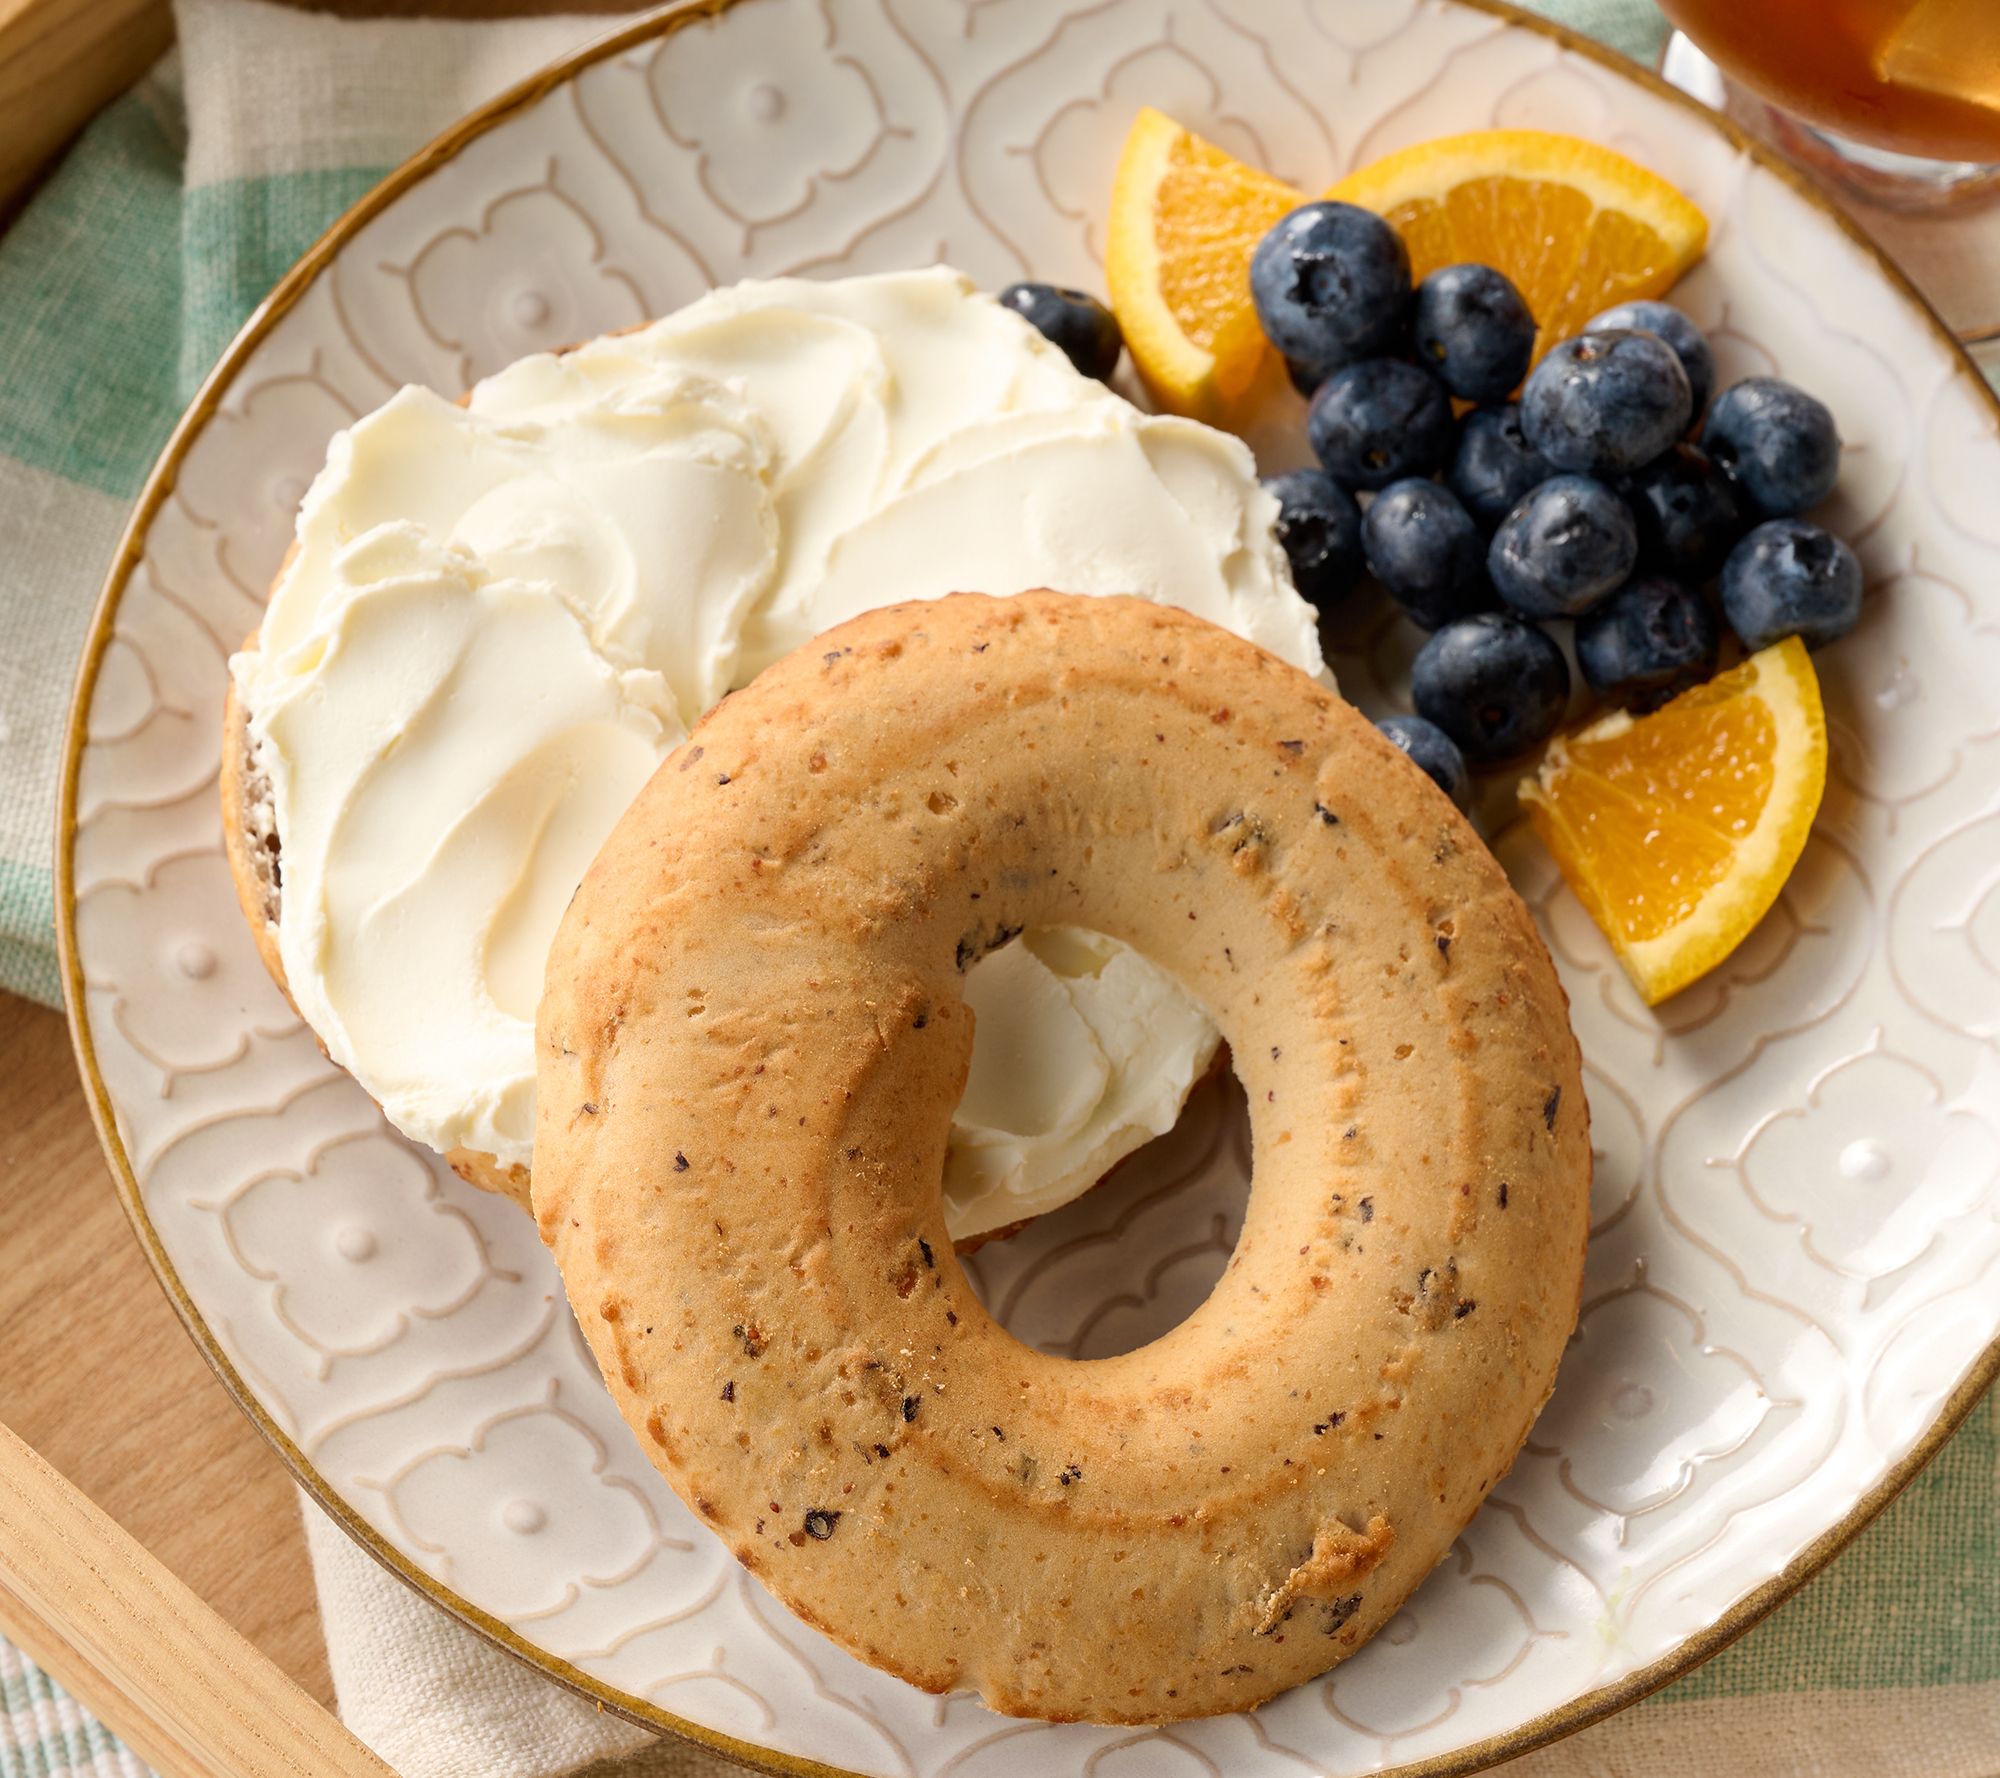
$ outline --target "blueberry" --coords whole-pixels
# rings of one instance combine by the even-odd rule
[[[1569,670],[1560,648],[1542,630],[1504,613],[1481,613],[1456,620],[1435,632],[1417,655],[1412,668],[1412,694],[1419,714],[1443,730],[1473,763],[1503,760],[1526,750],[1548,736],[1560,721],[1569,691]]]
[[[1264,485],[1280,504],[1273,531],[1289,560],[1293,582],[1299,593],[1323,611],[1339,602],[1358,580],[1363,566],[1361,512],[1352,495],[1319,470],[1299,469],[1265,478]]]
[[[1456,743],[1435,724],[1421,717],[1406,715],[1391,715],[1378,722],[1381,732],[1405,753],[1463,810],[1468,803],[1469,785],[1465,758]]]
[[[1529,443],[1521,425],[1518,405],[1475,407],[1460,420],[1455,451],[1445,473],[1445,481],[1475,520],[1487,531],[1494,529],[1531,490],[1557,472]]]
[[[1418,360],[1430,368],[1452,395],[1470,401],[1502,401],[1528,372],[1535,338],[1535,320],[1514,284],[1500,272],[1486,265],[1462,264],[1444,267],[1428,275],[1416,289],[1413,308],[1413,334]]]
[[[1428,474],[1442,466],[1453,436],[1450,402],[1437,381],[1415,366],[1395,360],[1373,358],[1335,372],[1314,395],[1306,424],[1312,447],[1329,474],[1348,488],[1378,489],[1406,476]]]
[[[1715,573],[1749,523],[1733,483],[1698,446],[1679,444],[1620,482],[1619,490],[1632,512],[1638,528],[1641,560],[1669,574],[1699,583]]]
[[[1781,379],[1757,376],[1732,385],[1718,396],[1702,431],[1701,443],[1713,459],[1734,478],[1753,511],[1766,518],[1784,516],[1810,509],[1831,494],[1837,479],[1841,442],[1830,411],[1820,401]]]
[[[1632,330],[1580,334],[1553,347],[1529,376],[1522,393],[1523,425],[1530,443],[1557,468],[1607,476],[1635,469],[1667,449],[1687,430],[1693,409],[1688,379],[1673,349],[1657,335]]]
[[[1789,517],[1759,523],[1732,551],[1721,572],[1721,600],[1725,619],[1747,648],[1755,651],[1795,633],[1814,649],[1847,634],[1859,619],[1862,596],[1862,573],[1857,558],[1846,544],[1818,526]]]
[[[1316,368],[1322,376],[1342,366],[1399,349],[1406,336],[1411,293],[1409,258],[1399,233],[1374,213],[1346,203],[1324,201],[1306,204],[1283,217],[1260,241],[1249,266],[1251,294],[1267,337],[1284,357]]]
[[[1681,690],[1710,676],[1717,659],[1720,633],[1705,598],[1682,583],[1661,575],[1640,575],[1627,582],[1577,624],[1574,637],[1577,659],[1586,683],[1599,694],[1643,711],[1654,707]]]
[[[1609,308],[1586,322],[1583,333],[1633,330],[1653,333],[1665,341],[1678,356],[1690,385],[1691,417],[1699,417],[1706,407],[1714,382],[1714,360],[1707,338],[1685,313],[1668,303],[1652,300],[1633,300]]]
[[[1040,283],[1019,282],[1002,289],[997,301],[1021,315],[1069,358],[1081,375],[1106,381],[1116,369],[1124,345],[1120,325],[1109,308],[1083,291]]]
[[[1486,539],[1450,490],[1428,479],[1410,478],[1393,483],[1377,495],[1362,520],[1361,537],[1368,568],[1410,619],[1426,630],[1494,604],[1486,570]]]
[[[1550,478],[1525,497],[1500,525],[1489,547],[1488,570],[1503,604],[1523,616],[1538,619],[1582,615],[1631,574],[1638,555],[1637,531],[1630,511],[1609,486],[1586,475],[1564,474]]]
[[[1302,360],[1286,358],[1284,362],[1289,379],[1299,394],[1310,400],[1325,379],[1327,373],[1319,366]]]

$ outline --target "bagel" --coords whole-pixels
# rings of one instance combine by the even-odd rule
[[[1547,950],[1492,856],[1446,798],[1357,712],[1296,669],[1194,616],[1134,599],[1035,593],[888,606],[829,631],[720,704],[660,768],[601,849],[559,927],[537,1020],[536,1214],[617,1406],[671,1486],[783,1603],[857,1656],[934,1693],[971,1687],[997,1712],[1058,1720],[1150,1722],[1249,1708],[1360,1647],[1428,1573],[1514,1458],[1548,1393],[1579,1306],[1591,1160],[1577,1049]],[[1256,1162],[1240,1240],[1212,1297],[1168,1335],[1127,1355],[1080,1363],[1030,1351],[987,1315],[944,1236],[939,1175],[974,1033],[959,987],[970,962],[1039,921],[1095,927],[1173,970],[1219,1022],[1250,1102]]]
[[[258,761],[244,706],[233,681],[226,692],[218,787],[222,806],[224,853],[237,901],[265,971],[296,1014],[277,936],[282,902],[282,852],[268,782]],[[508,1198],[526,1212],[530,1207],[529,1168],[506,1163],[490,1153],[461,1147],[446,1151],[443,1158],[457,1176],[480,1189]],[[257,647],[258,634],[253,630],[242,645],[246,652]]]
[[[278,935],[282,906],[282,849],[268,782],[259,763],[243,703],[232,683],[226,695],[219,784],[223,813],[224,852],[236,898],[264,968],[289,1005],[292,1000]],[[512,1200],[524,1213],[531,1209],[532,1169],[482,1150],[462,1146],[443,1151],[443,1159],[456,1175],[477,1188]],[[953,1245],[963,1254],[1018,1233],[1045,1211],[1039,1207],[1026,1216],[956,1236]],[[1122,1132],[1119,1142],[1088,1157],[1086,1192],[1124,1162],[1132,1145],[1130,1132]],[[1193,1074],[1190,1088],[1224,1071],[1227,1060],[1220,1046]],[[243,645],[246,651],[258,646],[254,630]]]
[[[222,808],[224,855],[238,904],[266,973],[296,1014],[278,937],[282,903],[282,851],[268,782],[258,761],[244,706],[233,679],[225,695],[218,789]],[[461,1147],[445,1151],[443,1157],[454,1173],[477,1188],[510,1199],[524,1211],[530,1210],[530,1169],[485,1152]],[[253,630],[242,645],[246,652],[257,648],[258,634]]]
[[[699,712],[778,654],[878,597],[1072,579],[1083,592],[1137,587],[1202,612],[1323,673],[1315,612],[1292,586],[1269,495],[1244,444],[1188,420],[1139,412],[964,275],[942,268],[841,279],[744,281],[627,333],[515,362],[455,401],[408,387],[335,436],[306,496],[259,629],[232,658],[222,751],[224,831],[236,891],[264,964],[323,1044],[401,1130],[478,1185],[528,1202],[533,1127],[533,1018],[548,936],[602,834]],[[985,1033],[946,1180],[950,1226],[967,1241],[990,1236],[1071,1199],[1171,1121],[1218,1051],[1219,1036],[1184,990],[1139,958],[1034,932],[972,985]]]

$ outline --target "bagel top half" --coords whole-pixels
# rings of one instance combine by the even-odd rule
[[[554,944],[539,1020],[536,1212],[612,1393],[661,1472],[782,1601],[862,1658],[933,1691],[974,1687],[995,1710],[1058,1719],[1152,1721],[1243,1708],[1324,1670],[1366,1640],[1435,1564],[1516,1453],[1549,1391],[1578,1307],[1590,1171],[1587,1115],[1564,997],[1527,910],[1451,803],[1354,709],[1275,657],[1183,612],[1131,599],[1034,594],[889,606],[830,631],[723,702],[664,764],[599,853]],[[1163,1339],[1114,1359],[1074,1362],[1027,1349],[986,1314],[944,1237],[938,1179],[973,1034],[959,986],[971,961],[1037,921],[1094,926],[1174,970],[1219,1021],[1251,1105],[1255,1171],[1239,1244],[1211,1298]]]

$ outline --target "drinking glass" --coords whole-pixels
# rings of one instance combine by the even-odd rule
[[[1679,28],[1666,47],[1660,70],[1671,83],[1720,111],[1818,176],[1838,204],[1907,271],[1991,380],[2000,385],[2000,0],[1659,0]]]
[[[1877,205],[1908,209],[1975,203],[2000,197],[2000,0],[1660,0],[1664,11],[1723,74],[1770,109],[1764,133],[1796,157]]]

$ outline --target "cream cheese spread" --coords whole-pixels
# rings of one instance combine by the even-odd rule
[[[973,1057],[947,1153],[943,1193],[946,1222],[955,1238],[988,1232],[1056,1208],[1086,1190],[1127,1154],[1172,1127],[1192,1086],[1207,1072],[1219,1048],[1219,1034],[1202,1007],[1175,978],[1120,942],[1093,931],[1058,927],[1028,930],[1015,942],[981,959],[968,974],[964,995],[975,1016]]]
[[[573,887],[634,793],[702,712],[776,656],[869,606],[960,590],[1130,592],[1187,608],[1323,675],[1315,622],[1270,534],[1275,508],[1240,441],[1192,422],[1140,413],[954,271],[943,269],[832,281],[737,284],[633,333],[522,361],[477,386],[462,406],[412,387],[337,436],[300,510],[295,551],[275,586],[258,645],[231,661],[282,842],[281,955],[295,1002],[331,1053],[415,1140],[531,1161],[535,1009],[546,951]],[[1055,1207],[1172,1120],[1218,1043],[1205,1014],[1170,977],[1110,939],[1057,931],[1031,935],[975,965],[966,990],[977,1020],[971,1079],[955,1127],[945,1193],[953,1235],[975,1234]]]

